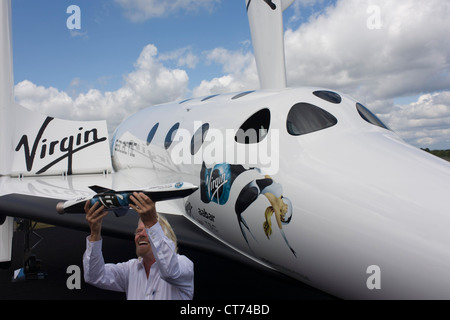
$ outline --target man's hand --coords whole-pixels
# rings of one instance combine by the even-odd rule
[[[99,202],[96,202],[91,208],[89,199],[85,204],[84,209],[86,213],[86,219],[89,225],[91,230],[90,241],[94,242],[101,240],[101,234],[102,220],[109,212],[104,210],[104,206],[100,206]]]
[[[139,215],[146,228],[152,227],[158,220],[156,211],[155,204],[148,196],[141,192],[134,192],[130,198],[134,204],[134,205],[130,203],[130,207],[132,207]]]

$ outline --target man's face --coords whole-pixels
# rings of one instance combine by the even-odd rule
[[[140,221],[135,233],[135,235],[136,255],[143,258],[147,255],[149,254],[153,255],[151,246],[144,224]]]

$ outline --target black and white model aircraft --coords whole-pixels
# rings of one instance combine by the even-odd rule
[[[336,296],[348,299],[450,299],[450,164],[407,144],[385,125],[361,103],[341,93],[321,88],[286,88],[282,14],[293,0],[246,0],[243,10],[247,9],[261,86],[260,90],[195,98],[151,107],[141,111],[124,121],[109,141],[105,122],[76,122],[56,119],[31,112],[15,103],[13,95],[10,0],[1,0],[0,5],[0,213],[2,217],[0,231],[0,261],[10,261],[14,216],[75,228],[86,227],[80,215],[59,215],[56,210],[57,202],[93,195],[88,186],[97,185],[110,190],[137,190],[150,186],[182,181],[199,187],[186,198],[157,202],[157,210],[167,215],[176,228],[180,241],[201,249],[217,251],[221,249],[195,237],[201,232],[240,257],[244,257]],[[117,236],[129,236],[135,228],[134,215],[128,214],[120,218],[109,215],[103,225],[105,232]]]

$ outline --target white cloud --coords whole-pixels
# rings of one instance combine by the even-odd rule
[[[254,89],[259,87],[259,82],[257,74],[255,61],[252,53],[241,51],[232,51],[222,48],[216,48],[216,49],[206,52],[206,60],[207,64],[214,63],[221,65],[225,75],[211,80],[203,80],[200,85],[193,90],[193,96],[203,96],[211,94],[220,93],[233,92],[250,89]]]
[[[352,92],[364,85],[367,89],[367,95],[372,99],[385,99],[404,95],[445,89],[450,86],[450,40],[447,35],[450,28],[450,21],[447,16],[450,9],[450,2],[437,0],[424,1],[416,0],[403,0],[399,1],[379,0],[364,1],[358,0],[342,0],[337,2],[335,7],[328,7],[325,12],[294,30],[290,29],[285,33],[288,74],[288,83],[293,86],[302,85],[316,85],[330,87]],[[367,11],[369,5],[380,8],[381,29],[369,29],[366,22],[372,17]]]
[[[93,88],[86,93],[82,93],[72,97],[65,92],[52,87],[46,88],[35,84],[27,80],[18,83],[15,88],[16,99],[18,103],[30,109],[45,114],[64,119],[81,120],[90,120],[107,119],[110,130],[114,130],[123,119],[143,108],[153,105],[181,98],[186,94],[189,80],[187,73],[183,70],[166,68],[158,59],[157,48],[153,45],[147,45],[142,51],[135,64],[135,70],[124,77],[125,83],[120,89],[110,92],[102,92]],[[81,80],[76,78],[71,84],[76,85]]]
[[[419,97],[417,101],[406,105],[401,105],[393,106],[389,113],[382,116],[383,120],[387,122],[391,128],[411,144],[422,147],[429,147],[437,149],[447,148],[450,144],[450,90],[431,94],[425,94]]]
[[[437,0],[426,1],[414,0],[391,1],[387,0],[362,1],[358,0],[341,0],[333,7],[329,7],[323,14],[312,19],[295,30],[287,30],[285,35],[286,47],[288,83],[293,86],[304,85],[317,85],[341,90],[362,101],[375,112],[394,130],[410,143],[420,147],[448,148],[450,144],[450,101],[448,89],[450,85],[450,38],[448,38],[450,2]],[[367,20],[370,16],[367,11],[369,4],[380,8],[381,29],[367,29]],[[406,105],[393,105],[393,98],[419,94],[419,101]],[[433,94],[423,94],[428,92],[437,92]]]
[[[285,33],[286,58],[288,85],[293,87],[300,86],[319,86],[342,91],[361,101],[378,114],[394,129],[398,131],[408,141],[419,146],[437,145],[450,147],[449,136],[448,109],[450,98],[440,102],[448,93],[439,93],[430,96],[428,102],[424,102],[427,92],[438,92],[450,89],[450,36],[448,38],[450,2],[438,0],[423,1],[419,0],[366,0],[341,0],[321,11],[311,15],[309,20],[295,29],[288,29]],[[257,80],[250,75],[256,73],[251,54],[240,51],[233,52],[222,48],[216,48],[208,53],[207,60],[223,66],[224,75],[210,80],[203,81],[200,86],[194,89],[194,94],[202,95],[251,89],[259,86]],[[305,0],[295,2],[293,8],[293,20],[298,19],[301,9],[323,3],[323,0]],[[394,98],[425,94],[415,103],[405,106],[395,106],[393,102]],[[372,21],[374,11],[368,10],[369,6],[378,8],[380,24],[378,29],[368,28],[368,21]]]
[[[195,11],[203,9],[211,10],[217,4],[222,0],[147,0],[114,0],[125,10],[125,14],[132,22],[141,22],[152,18],[165,16],[182,11]]]
[[[298,0],[294,1],[291,7],[293,13],[289,20],[288,19],[288,24],[300,21],[305,18],[311,15],[317,15],[316,9],[320,8],[325,0]]]
[[[193,53],[191,48],[187,47],[183,48],[181,48],[173,51],[169,53],[159,55],[159,61],[175,61],[177,67],[186,67],[192,69],[196,67],[199,61],[199,58]]]
[[[340,0],[333,6],[329,6],[319,14],[311,16],[310,20],[294,30],[289,28],[285,34],[286,59],[288,86],[318,86],[332,88],[362,96],[371,101],[390,99],[400,96],[417,94],[442,90],[450,87],[450,38],[447,34],[450,29],[450,20],[446,17],[450,9],[450,2],[438,0],[423,1],[419,0],[401,0],[397,1],[383,0]],[[221,48],[217,48],[207,53],[207,61],[222,64],[225,76],[233,76],[235,82],[244,83],[249,71],[254,71],[250,62],[253,58],[249,52],[238,51],[234,52]],[[369,5],[380,8],[381,29],[371,29],[367,26],[372,14],[368,12]],[[306,0],[294,2],[294,9],[323,2],[323,0]]]

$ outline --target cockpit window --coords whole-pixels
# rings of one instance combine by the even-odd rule
[[[369,123],[373,125],[378,126],[385,129],[390,130],[379,118],[368,109],[358,102],[356,105],[358,112],[363,119]]]
[[[209,124],[205,123],[195,132],[191,140],[191,155],[195,155],[198,151],[202,145],[205,140],[206,135],[209,129]]]
[[[314,105],[307,103],[296,103],[291,109],[288,115],[286,124],[287,130],[291,135],[298,136],[314,132],[328,128],[333,126],[337,124],[337,119],[330,113]]]
[[[159,126],[159,123],[156,123],[152,128],[149,133],[147,139],[147,146],[150,145],[154,137]]]
[[[338,94],[334,92],[330,91],[316,91],[312,93],[314,94],[314,95],[324,100],[334,104],[340,104],[342,100],[341,96]]]
[[[178,129],[180,124],[178,123],[176,123],[169,131],[167,135],[166,136],[164,145],[166,150],[169,149],[169,148],[171,145],[175,136],[176,132]]]
[[[271,115],[269,109],[266,108],[259,111],[254,114],[248,119],[243,124],[238,131],[235,136],[235,142],[243,144],[251,144],[258,143],[264,139],[268,133],[270,125]]]

